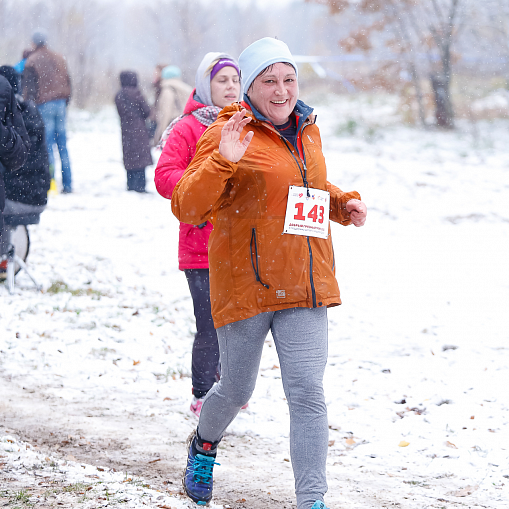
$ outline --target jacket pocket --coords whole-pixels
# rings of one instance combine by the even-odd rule
[[[251,263],[255,276],[257,282],[258,282],[266,288],[269,289],[269,285],[263,282],[260,277],[259,270],[259,259],[257,242],[256,229],[254,226],[251,230],[250,253],[251,259]]]

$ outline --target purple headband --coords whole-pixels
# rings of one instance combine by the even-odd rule
[[[210,79],[212,80],[217,73],[223,68],[229,66],[234,68],[237,72],[240,77],[240,70],[238,66],[233,60],[224,58],[218,61],[213,67],[210,74]]]

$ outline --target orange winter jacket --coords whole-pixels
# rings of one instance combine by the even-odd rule
[[[314,116],[299,116],[298,107],[295,112],[299,121],[298,151],[268,122],[258,120],[248,108],[247,113],[253,119],[244,129],[240,139],[250,130],[254,131],[254,136],[245,154],[238,163],[233,163],[220,155],[218,149],[223,126],[235,112],[240,111],[246,104],[234,103],[221,111],[217,120],[205,132],[198,143],[195,156],[173,191],[171,203],[174,215],[182,222],[197,225],[209,220],[214,226],[209,241],[210,290],[213,320],[216,328],[266,312],[295,307],[310,307],[333,306],[341,304],[339,288],[335,276],[335,263],[330,230],[328,239],[282,234],[290,185],[303,186],[303,162],[306,162],[308,187],[330,191],[330,219],[347,226],[351,221],[345,206],[350,199],[361,199],[357,192],[346,193],[328,182],[320,135]],[[306,111],[313,111],[299,101]]]

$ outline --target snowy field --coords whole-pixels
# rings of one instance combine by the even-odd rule
[[[368,221],[363,228],[332,226],[339,281],[344,305],[329,310],[329,361],[325,377],[330,429],[327,505],[332,509],[401,508],[509,508],[509,268],[509,121],[461,125],[454,133],[426,132],[398,125],[392,102],[346,98],[316,105],[331,182],[346,190],[358,190],[368,207]],[[180,491],[180,477],[185,461],[185,440],[197,422],[188,411],[191,396],[190,361],[194,319],[186,279],[177,267],[178,224],[167,202],[155,192],[152,169],[148,169],[149,195],[126,193],[118,119],[111,107],[99,113],[71,112],[69,146],[73,169],[75,194],[52,197],[39,225],[30,227],[31,245],[28,263],[44,290],[38,294],[25,274],[19,273],[15,295],[0,284],[0,507],[152,507],[181,509],[195,507]],[[268,337],[256,389],[247,411],[240,412],[221,444],[215,474],[214,509],[294,509],[293,480],[289,459],[288,418],[275,348]]]

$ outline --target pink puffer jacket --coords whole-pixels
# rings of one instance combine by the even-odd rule
[[[195,155],[196,144],[207,127],[201,123],[190,113],[205,106],[193,99],[195,91],[194,89],[188,100],[184,111],[185,117],[178,122],[170,133],[158,162],[155,172],[155,182],[157,190],[164,198],[171,199],[174,188]],[[213,227],[208,221],[204,227],[180,223],[179,234],[179,249],[178,254],[180,270],[191,269],[208,268],[208,240]]]

